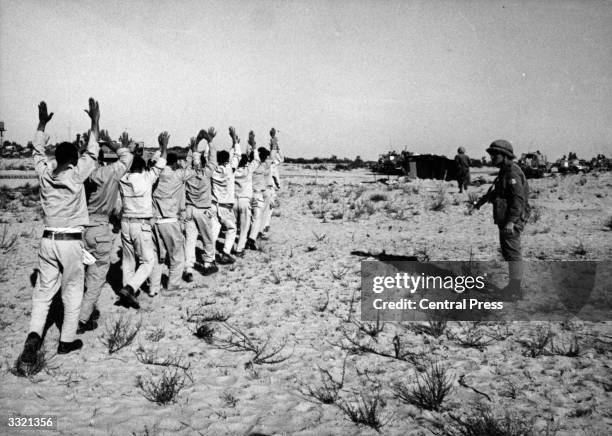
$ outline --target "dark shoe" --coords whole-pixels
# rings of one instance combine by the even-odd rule
[[[208,266],[205,266],[202,271],[202,274],[206,276],[209,275],[216,273],[219,270],[217,265],[214,262]]]
[[[20,357],[21,362],[32,365],[36,362],[37,354],[42,344],[42,338],[36,332],[31,332],[27,337],[26,342],[25,340],[24,348]]]
[[[118,291],[118,293],[121,299],[126,302],[129,306],[134,307],[134,308],[139,310],[140,306],[136,297],[134,294],[134,291],[131,286],[127,285]]]
[[[57,351],[58,354],[67,354],[73,351],[75,351],[81,349],[84,343],[80,340],[78,339],[71,342],[61,342],[60,340],[59,345]]]
[[[263,229],[263,232],[264,234],[269,232],[270,228],[271,227],[267,226]]]
[[[92,331],[94,330],[98,327],[98,323],[90,318],[90,320],[86,322],[79,321],[77,330],[77,334],[82,334],[86,332],[87,331]]]
[[[248,249],[252,250],[257,251],[259,248],[256,241],[252,239],[249,238],[247,241],[245,248]]]
[[[508,285],[494,293],[493,296],[501,301],[506,302],[514,302],[523,299],[523,294],[520,281],[514,280],[510,280]]]
[[[100,317],[100,311],[98,309],[94,309],[90,317],[90,320],[97,321]]]
[[[232,264],[235,263],[235,259],[228,254],[224,252],[223,252],[220,257],[219,260],[219,264],[224,265]]]
[[[235,254],[235,256],[242,258],[244,257],[244,251],[236,251]]]
[[[184,281],[189,283],[193,281],[193,273],[191,272],[184,272],[182,276],[182,278]]]

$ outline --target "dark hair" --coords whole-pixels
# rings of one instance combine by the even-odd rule
[[[142,157],[138,156],[134,156],[132,164],[130,170],[131,173],[140,173],[145,170],[146,166],[146,162],[145,161]]]
[[[267,159],[270,154],[269,150],[267,148],[261,147],[256,151],[258,151],[261,163],[262,162],[263,162]]]
[[[246,166],[248,162],[248,158],[247,154],[242,154],[239,162],[238,167],[244,167]]]
[[[224,150],[222,150],[217,152],[217,157],[218,165],[225,165],[229,160],[230,155],[228,151]]]
[[[77,164],[79,155],[77,146],[70,142],[63,142],[56,146],[55,153],[55,158],[57,162],[58,166],[68,163],[75,165]]]
[[[167,160],[166,158],[167,165],[172,166],[176,164],[178,160],[178,158],[177,154],[173,153],[168,153],[167,156]]]

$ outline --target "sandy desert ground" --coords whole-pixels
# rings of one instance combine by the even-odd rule
[[[390,434],[399,435],[461,434],[456,418],[487,434],[495,425],[510,434],[612,435],[612,323],[569,320],[564,322],[448,323],[441,333],[425,323],[420,330],[414,323],[376,325],[359,321],[360,260],[350,251],[411,255],[437,260],[500,259],[496,228],[492,223],[490,205],[469,216],[465,199],[453,183],[428,180],[407,181],[393,177],[385,185],[365,170],[347,172],[306,170],[286,165],[270,237],[257,252],[248,252],[244,258],[211,277],[196,276],[196,288],[152,297],[141,295],[142,308],[139,312],[114,305],[116,297],[108,284],[100,300],[100,328],[82,336],[85,344],[81,352],[54,357],[59,334],[53,326],[46,337],[48,368],[28,379],[10,373],[27,333],[31,303],[30,275],[37,264],[36,254],[42,228],[35,196],[23,196],[13,188],[0,217],[7,234],[19,236],[14,248],[0,252],[0,330],[2,334],[0,385],[0,407],[4,414],[57,414],[61,433],[78,435],[173,434],[233,435],[257,434],[284,435]],[[523,239],[524,255],[527,260],[612,260],[612,173],[594,173],[529,180],[537,217],[526,228]],[[432,367],[443,370],[451,388],[438,410],[425,410],[401,395],[432,373]],[[118,319],[141,326],[132,343],[110,355],[104,340]],[[171,403],[161,405],[146,399],[145,387],[165,376],[182,388]],[[228,338],[242,334],[254,351],[233,350],[240,347]],[[472,180],[492,181],[491,168],[472,173]],[[359,407],[372,426],[354,423],[349,414],[359,420]],[[444,199],[442,210],[431,210],[434,202]],[[488,185],[470,188],[472,192],[484,193]],[[20,434],[13,429],[2,428],[1,434]]]

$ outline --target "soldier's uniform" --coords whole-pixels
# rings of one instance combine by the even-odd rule
[[[510,160],[504,163],[491,189],[481,200],[493,203],[493,215],[494,223],[498,225],[501,250],[504,260],[508,262],[509,274],[509,285],[504,289],[510,294],[520,297],[521,292],[520,288],[523,274],[523,268],[521,248],[521,234],[529,217],[530,207],[528,201],[529,189],[526,177],[520,167]],[[498,140],[493,142],[487,150],[491,155],[498,154],[504,155],[511,159],[515,159],[512,146],[508,141]],[[505,228],[508,223],[513,223],[513,232],[507,232]]]
[[[238,255],[243,253],[247,240],[248,232],[251,225],[251,203],[253,196],[253,183],[252,178],[255,167],[259,164],[256,160],[253,160],[242,167],[238,167],[235,172],[235,194],[234,213],[240,230],[235,250]]]
[[[64,315],[60,339],[64,343],[72,343],[75,338],[83,294],[84,278],[82,230],[89,222],[84,182],[96,168],[99,144],[90,133],[87,149],[79,159],[76,166],[70,165],[65,171],[56,172],[55,166],[46,160],[44,146],[48,139],[42,131],[36,131],[33,153],[36,171],[39,179],[41,203],[43,210],[45,228],[39,251],[39,272],[38,285],[33,294],[33,304],[31,316],[30,331],[42,336],[51,301],[60,287],[64,310]]]
[[[203,152],[208,156],[205,166],[202,166],[201,158],[194,159],[192,163],[197,176],[188,180],[185,187],[186,201],[185,252],[185,272],[191,275],[196,259],[196,247],[198,232],[203,241],[203,251],[204,269],[213,272],[215,268],[215,251],[212,224],[212,195],[211,188],[213,172],[217,165],[217,152],[212,141],[207,151]]]
[[[113,244],[113,236],[109,226],[109,218],[117,204],[119,197],[119,181],[130,167],[133,159],[133,155],[128,148],[121,148],[116,151],[119,158],[116,162],[106,166],[99,165],[88,178],[85,184],[88,201],[89,226],[85,227],[84,236],[85,248],[95,257],[96,262],[86,268],[85,281],[86,291],[83,298],[79,318],[80,323],[86,324],[90,319],[98,300],[110,266],[110,256]]]

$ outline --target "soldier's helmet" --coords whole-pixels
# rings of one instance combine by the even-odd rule
[[[513,148],[511,144],[505,140],[501,139],[493,142],[491,144],[486,150],[489,154],[494,154],[498,153],[506,156],[511,159],[515,159],[516,157],[513,152]]]
[[[461,145],[458,149],[458,153],[460,154],[464,154],[465,152],[465,148],[462,146]]]

